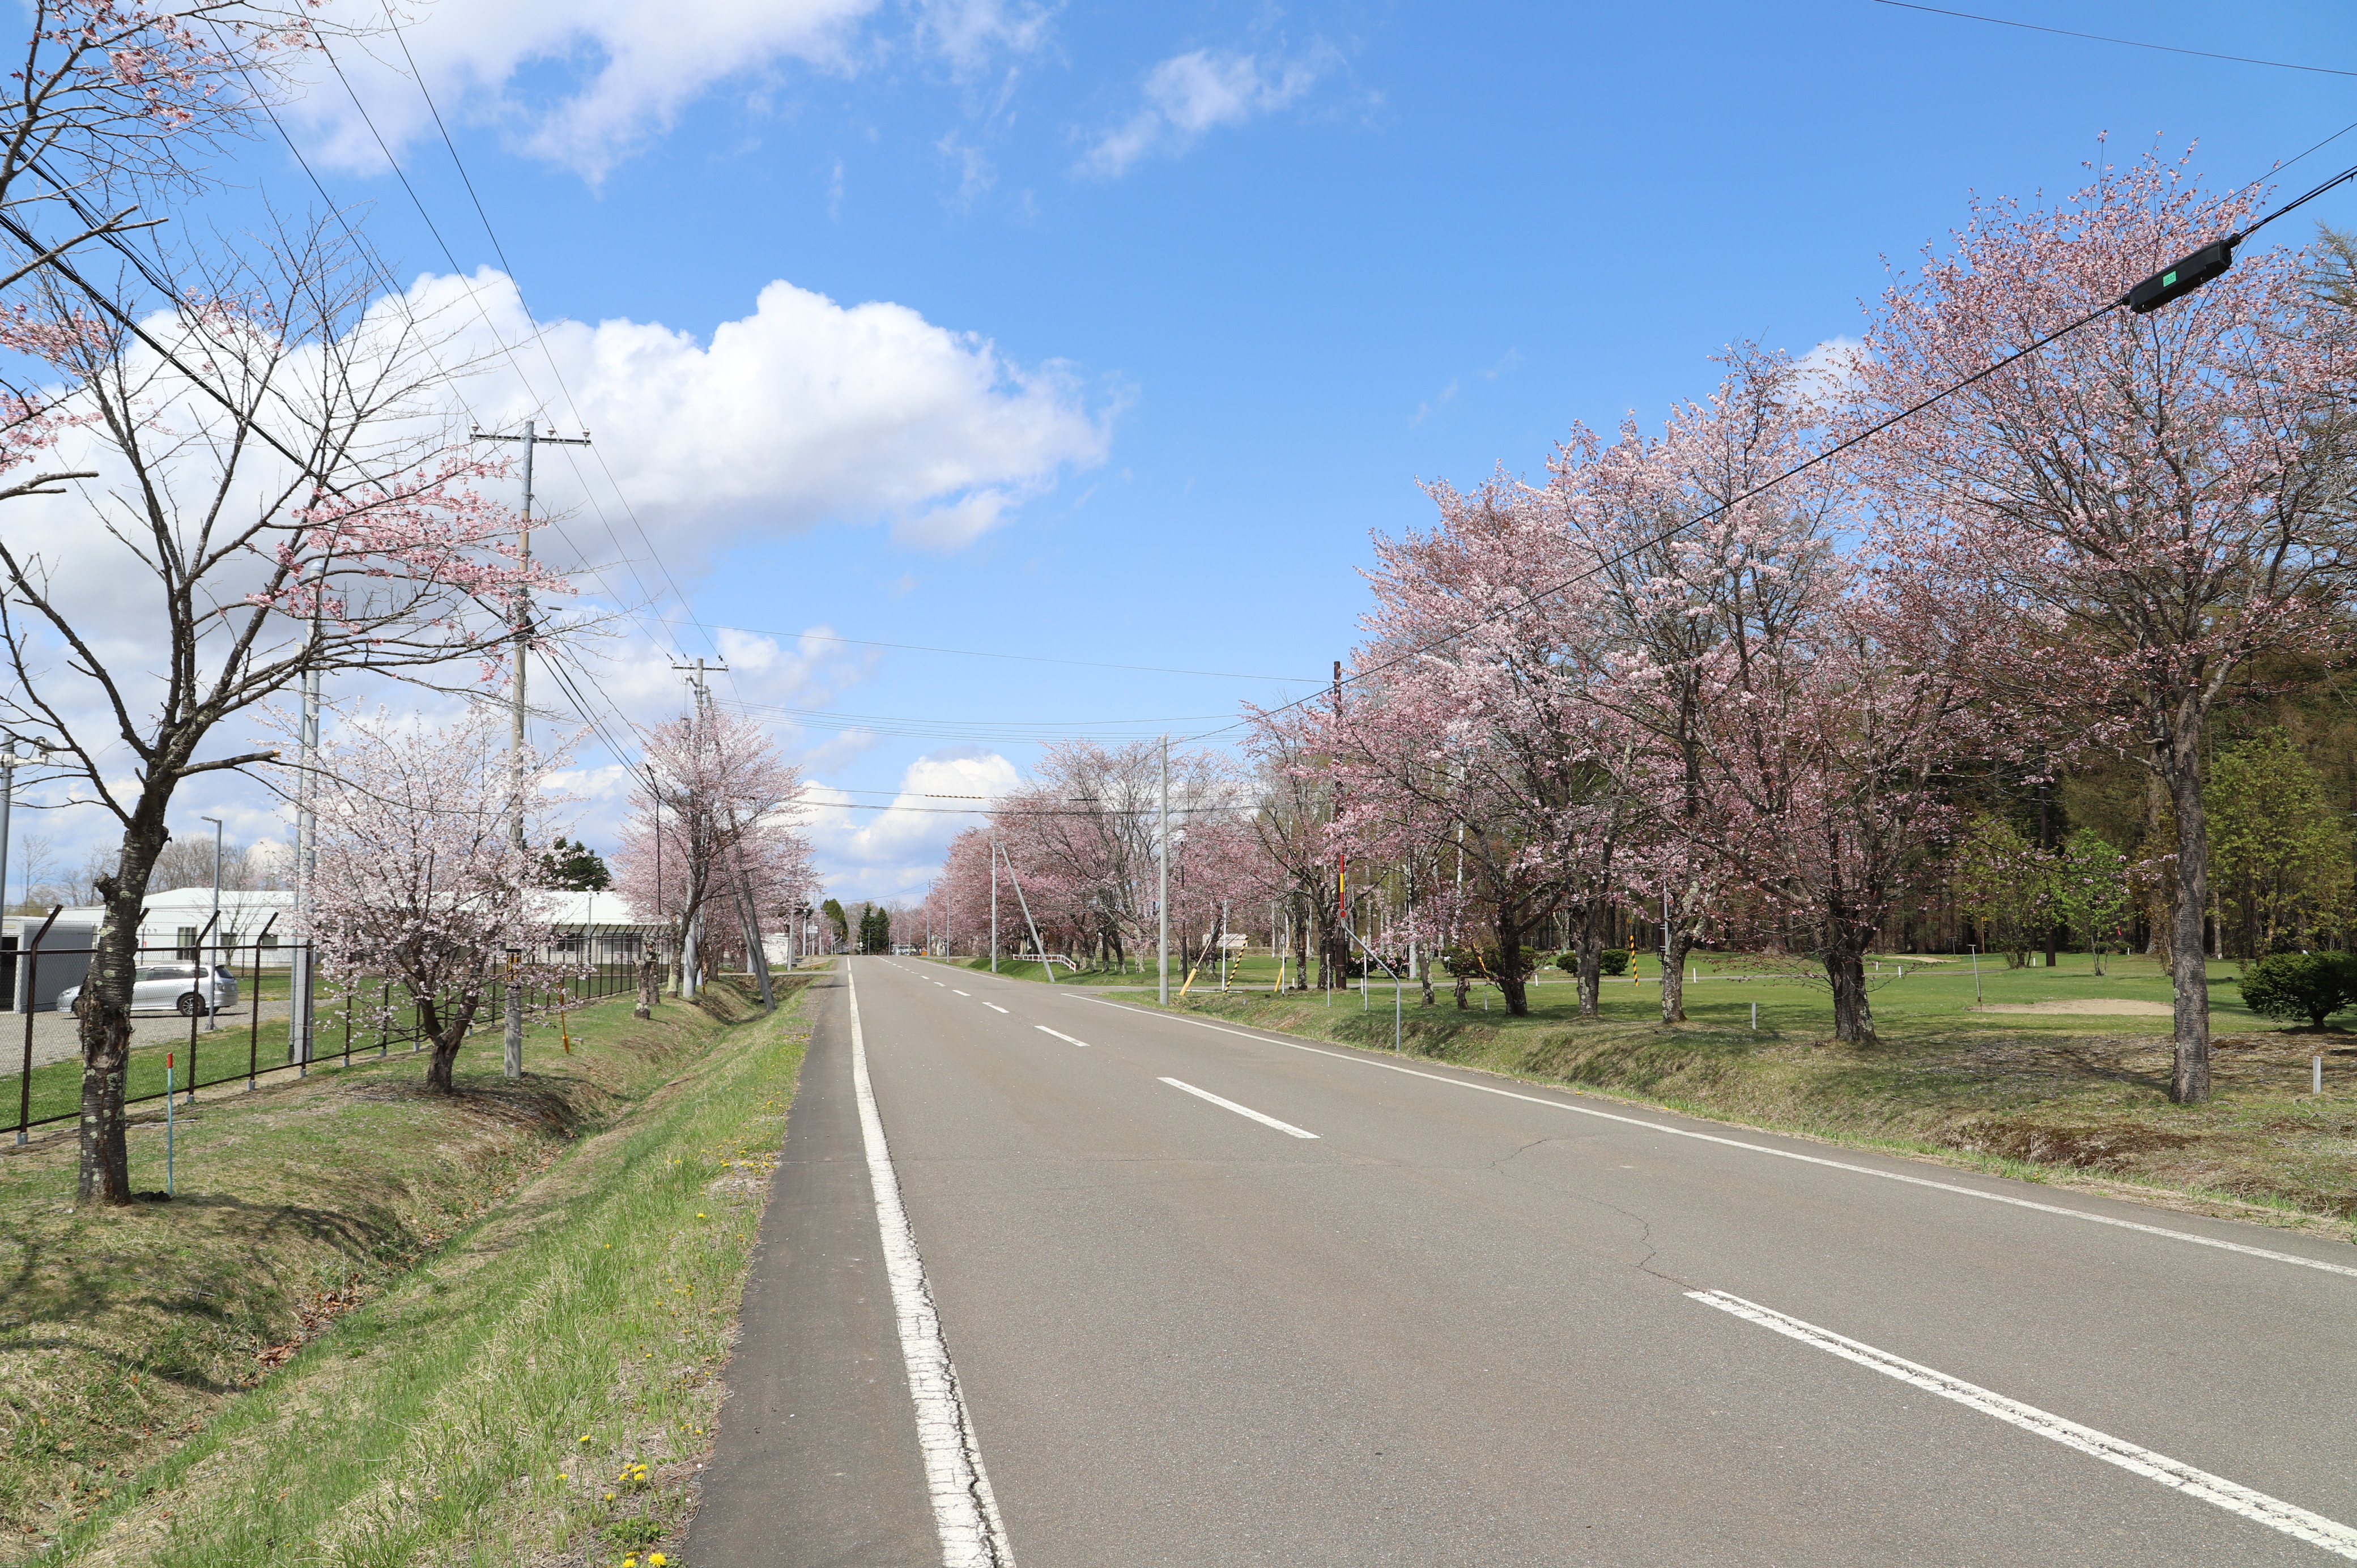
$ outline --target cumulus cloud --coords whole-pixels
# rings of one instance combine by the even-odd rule
[[[907,8],[883,6],[878,0],[698,0],[687,5],[654,0],[469,0],[409,8],[398,36],[380,35],[339,59],[375,128],[358,113],[341,81],[327,72],[291,110],[323,161],[368,173],[382,168],[380,132],[396,151],[436,133],[418,81],[433,94],[447,120],[501,127],[524,152],[598,180],[641,143],[669,129],[694,102],[727,84],[759,91],[787,68],[845,78],[900,53],[939,60],[961,77],[1042,45],[1049,27],[1048,9],[1003,0],[927,0]],[[358,26],[383,25],[374,5],[344,0]]]
[[[1321,61],[1314,58],[1285,61],[1253,53],[1206,49],[1191,50],[1159,62],[1145,75],[1140,106],[1123,122],[1094,138],[1080,163],[1081,171],[1106,178],[1119,177],[1149,156],[1181,156],[1211,129],[1239,124],[1292,104],[1309,90],[1321,73]]]
[[[1861,339],[1845,335],[1837,335],[1819,342],[1794,360],[1803,395],[1820,403],[1832,403],[1853,386],[1866,349]]]
[[[611,508],[607,473],[656,542],[692,559],[749,532],[781,533],[827,521],[890,522],[902,542],[931,549],[957,549],[1005,522],[1018,502],[1045,491],[1063,471],[1101,462],[1108,444],[1108,413],[1094,409],[1069,366],[1015,364],[983,338],[932,324],[909,307],[877,301],[848,306],[780,281],[765,287],[751,315],[721,324],[706,340],[652,322],[532,323],[506,276],[486,269],[470,278],[426,277],[409,292],[412,308],[461,326],[460,338],[484,358],[493,338],[519,344],[538,332],[543,344],[485,368],[466,390],[477,417],[520,423],[555,407],[590,427],[598,459],[555,452],[543,458],[544,492],[557,505]],[[544,345],[571,397],[561,403],[539,373]]]
[[[974,796],[976,808],[1019,787],[1023,781],[1013,762],[993,751],[962,746],[931,754],[909,765],[894,800],[884,810],[855,809],[855,802],[878,803],[843,790],[814,789],[807,831],[813,841],[814,857],[832,895],[882,899],[915,892],[939,869],[952,837],[983,819],[954,811]]]

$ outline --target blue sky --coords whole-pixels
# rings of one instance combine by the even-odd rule
[[[1884,274],[1961,220],[1968,194],[2066,193],[2106,132],[2115,154],[2199,142],[2198,167],[2236,185],[2357,120],[2357,78],[2231,63],[2035,33],[1859,0],[1792,5],[1065,5],[606,0],[439,0],[373,51],[405,70],[404,40],[438,103],[522,295],[479,274],[478,296],[512,340],[550,333],[469,396],[482,418],[592,424],[604,467],[544,460],[544,487],[593,598],[634,610],[594,665],[620,714],[651,722],[679,704],[665,654],[734,658],[716,694],[754,706],[839,801],[986,790],[1032,765],[1040,736],[1213,730],[1244,700],[1286,697],[1349,650],[1370,535],[1425,522],[1417,479],[1534,471],[1575,419],[1607,427],[1708,390],[1712,351],[1743,335],[1797,352],[1856,330]],[[413,81],[355,58],[349,72],[440,232],[430,233],[334,80],[286,109],[289,129],[338,202],[365,204],[368,232],[398,277],[503,268]],[[2357,70],[2357,25],[2334,6],[1986,3],[1989,14],[2194,48]],[[826,811],[814,827],[834,891],[885,897],[918,888],[961,818],[909,811]],[[317,199],[281,143],[243,147],[233,177],[286,206]],[[814,628],[844,639],[1232,674],[1159,674],[795,639]],[[2357,162],[2356,132],[2286,178]],[[227,783],[189,794],[190,815],[236,794]],[[2357,224],[2357,196],[2337,195],[2321,216]],[[610,794],[583,819],[594,843],[613,818]],[[249,835],[265,831],[260,796],[237,803]]]

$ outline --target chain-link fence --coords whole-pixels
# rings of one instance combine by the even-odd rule
[[[317,982],[310,944],[268,941],[266,932],[253,942],[143,947],[136,951],[132,1004],[135,1035],[124,1096],[126,1106],[160,1101],[167,1091],[193,1100],[198,1090],[240,1080],[249,1089],[274,1071],[298,1073],[387,1057],[395,1046],[417,1052],[427,1045],[417,997],[394,980],[345,985]],[[89,946],[47,948],[37,936],[23,949],[0,952],[0,992],[23,1016],[16,1141],[24,1144],[32,1129],[72,1120],[81,1112],[81,1053],[71,1042],[78,1021],[73,1010],[96,950]],[[527,1018],[544,1020],[589,1004],[636,991],[641,956],[666,962],[662,943],[632,936],[563,937],[527,955],[518,997]],[[495,982],[469,1029],[500,1026],[505,1015],[505,989]],[[220,1028],[220,1020],[241,1013],[244,1028]],[[37,1061],[37,1035],[51,1036],[44,1059]],[[544,983],[550,970],[565,972],[554,985]]]

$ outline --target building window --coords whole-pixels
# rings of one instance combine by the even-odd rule
[[[199,927],[179,927],[177,932],[177,956],[184,960],[195,960],[199,957],[198,947]]]
[[[280,945],[277,936],[272,932],[265,932],[259,938],[256,945],[262,950],[274,950]]]

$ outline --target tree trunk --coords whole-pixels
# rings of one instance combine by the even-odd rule
[[[1866,982],[1863,949],[1827,943],[1824,960],[1832,989],[1836,1039],[1850,1045],[1877,1044]]]
[[[1501,918],[1497,922],[1500,941],[1498,972],[1495,977],[1505,999],[1509,1015],[1516,1017],[1528,1015],[1529,1008],[1526,979],[1521,961],[1523,940],[1528,929],[1522,920]]]
[[[1665,948],[1663,957],[1663,975],[1661,1001],[1663,1021],[1665,1025],[1687,1021],[1683,1005],[1685,959],[1694,939],[1682,921],[1665,930]]]
[[[1461,969],[1454,974],[1454,999],[1458,1011],[1469,1010],[1469,996],[1471,979],[1469,972]]]
[[[162,800],[143,796],[125,832],[115,872],[95,883],[105,911],[77,1005],[79,1039],[83,1058],[77,1202],[127,1206],[131,1201],[124,1105],[131,1036],[130,1007],[138,953],[139,928],[149,874],[167,838]]]
[[[454,1008],[455,1015],[445,1019],[430,993],[420,997],[417,1007],[417,1020],[421,1031],[433,1046],[427,1062],[426,1084],[431,1089],[447,1093],[455,1092],[454,1074],[456,1059],[469,1028],[477,1006],[472,997],[461,997]]]
[[[639,1019],[650,1019],[660,995],[660,971],[651,954],[642,957],[637,970],[637,998],[632,1015]]]
[[[2169,1096],[2173,1102],[2197,1104],[2211,1098],[2211,1082],[2205,930],[2208,899],[2206,819],[2198,767],[2199,725],[2188,725],[2163,759],[2175,822],[2177,843],[2175,890],[2169,932],[2170,958],[2174,979],[2174,1059]]]
[[[1578,936],[1577,980],[1579,1016],[1586,1018],[1600,1017],[1600,996],[1602,934],[1592,923]]]

